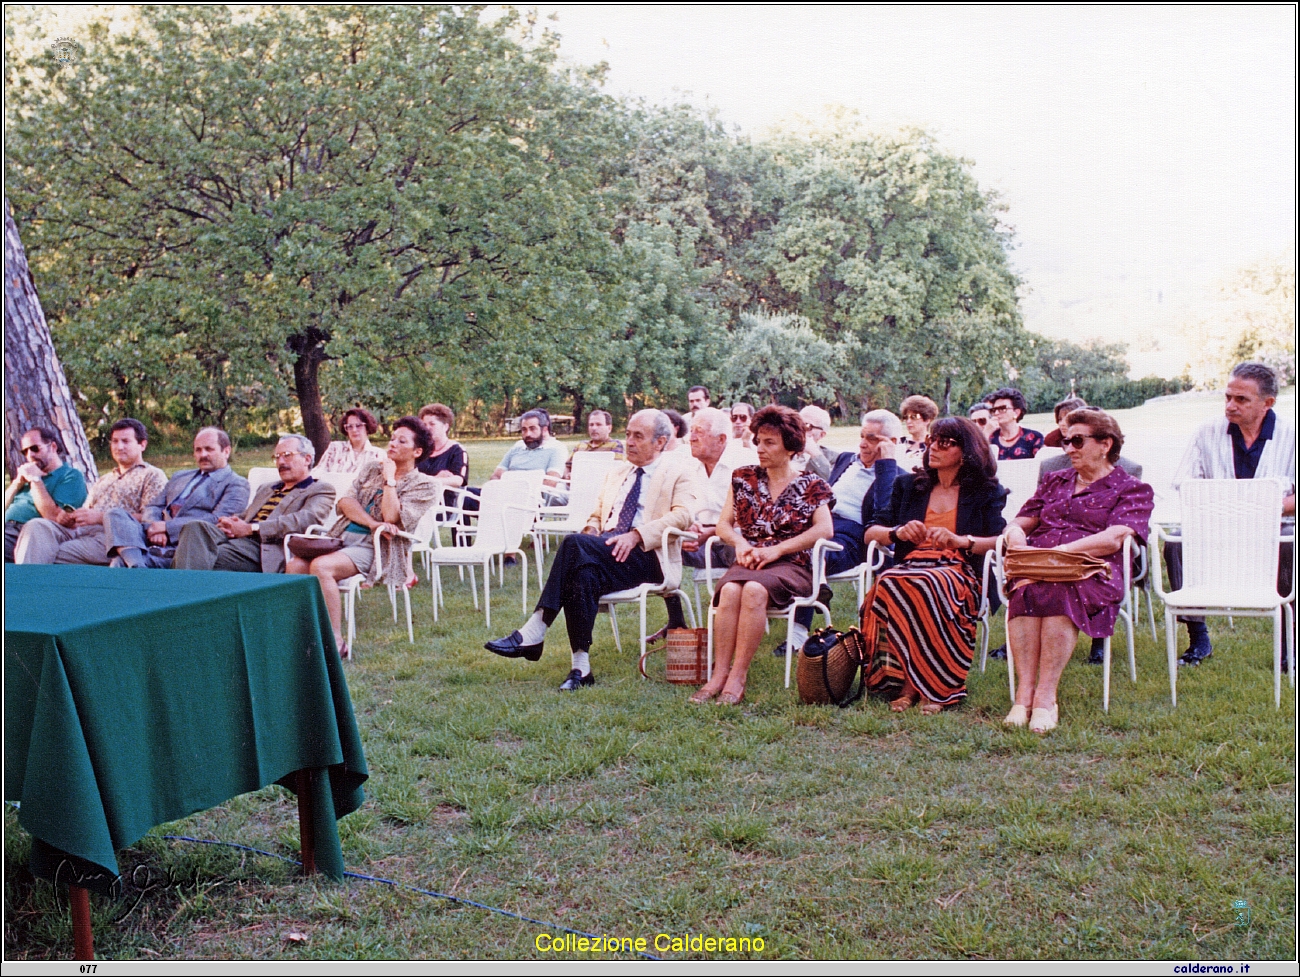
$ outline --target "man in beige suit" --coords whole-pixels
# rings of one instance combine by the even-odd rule
[[[262,485],[242,514],[221,517],[216,523],[192,522],[184,526],[180,534],[173,562],[175,569],[220,570],[270,573],[284,573],[283,539],[287,534],[303,532],[309,525],[325,523],[334,504],[335,490],[329,482],[313,479],[310,474],[315,454],[312,442],[302,435],[292,434],[281,438],[276,447],[274,457],[281,481]]]
[[[520,630],[485,644],[486,649],[504,657],[537,661],[541,657],[546,631],[560,611],[564,609],[572,656],[572,669],[560,689],[568,692],[594,683],[588,659],[600,595],[663,580],[660,549],[665,528],[686,529],[692,521],[697,487],[692,467],[665,449],[673,429],[667,416],[656,409],[642,410],[629,419],[625,449],[627,461],[616,465],[606,477],[597,506],[582,533],[566,537],[559,548],[535,612]]]

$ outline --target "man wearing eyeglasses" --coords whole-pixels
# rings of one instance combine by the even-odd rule
[[[732,429],[732,435],[722,459],[730,468],[758,465],[758,457],[750,427],[754,413],[753,407],[747,403],[737,402],[730,408],[730,417]]]
[[[316,455],[311,441],[302,435],[292,434],[281,437],[275,449],[274,459],[281,481],[260,486],[248,507],[241,514],[221,517],[215,523],[193,522],[182,528],[173,563],[176,569],[282,573],[285,567],[283,541],[286,535],[303,532],[312,525],[325,523],[334,504],[335,490],[329,482],[312,478],[310,473]]]
[[[61,460],[57,433],[51,428],[39,427],[28,431],[21,437],[20,450],[25,460],[19,467],[5,494],[4,535],[4,561],[11,564],[16,543],[24,524],[36,518],[55,520],[61,511],[78,509],[86,499],[87,488],[83,474]]]

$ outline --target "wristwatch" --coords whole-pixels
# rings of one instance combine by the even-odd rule
[[[888,536],[891,544],[897,545],[899,541],[898,531],[899,527],[890,528]]]
[[[260,534],[260,522],[254,521],[249,524],[253,534]]]
[[[385,486],[390,487],[396,488],[397,483],[395,479],[390,478],[385,480]]]

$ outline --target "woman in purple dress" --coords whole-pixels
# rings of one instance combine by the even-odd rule
[[[731,487],[717,525],[717,536],[735,548],[735,561],[722,578],[714,598],[717,609],[714,627],[715,662],[711,678],[690,700],[698,704],[716,698],[720,703],[737,704],[743,699],[749,666],[766,631],[766,608],[784,606],[813,589],[810,550],[818,540],[834,536],[830,505],[834,498],[830,485],[810,471],[800,472],[791,465],[793,457],[805,449],[805,423],[792,409],[772,404],[755,413],[751,424],[760,465],[737,467],[732,473]]]
[[[1144,546],[1153,505],[1153,489],[1116,466],[1124,438],[1113,416],[1092,408],[1070,412],[1062,445],[1073,467],[1048,474],[1005,531],[1008,550],[1028,546],[1106,558],[1111,566],[1110,578],[1094,577],[1075,583],[1009,582],[1008,632],[1017,675],[1015,702],[1004,722],[1044,733],[1056,727],[1058,720],[1056,695],[1060,677],[1073,652],[1079,630],[1093,637],[1111,636],[1123,594],[1122,550],[1125,537],[1132,535]]]

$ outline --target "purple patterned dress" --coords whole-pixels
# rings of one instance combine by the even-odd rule
[[[741,466],[732,472],[733,526],[752,546],[772,545],[798,536],[812,527],[815,513],[822,506],[830,504],[834,497],[832,489],[823,479],[811,472],[801,473],[773,500],[769,488],[767,471],[759,466]],[[734,564],[719,582],[715,592],[715,603],[724,583],[757,581],[768,590],[769,606],[786,606],[795,596],[808,596],[812,582],[810,552],[805,550],[784,557],[758,570],[750,570]]]
[[[1049,548],[1088,537],[1116,525],[1130,526],[1141,543],[1145,546],[1153,504],[1152,486],[1135,479],[1117,466],[1111,473],[1073,494],[1077,474],[1072,467],[1047,474],[1033,496],[1024,504],[1017,516],[1039,518],[1039,525],[1026,536],[1029,546]],[[1109,580],[1097,576],[1077,583],[1028,583],[1010,594],[1009,617],[1067,616],[1075,626],[1093,638],[1111,636],[1123,596],[1122,549],[1106,558],[1113,569]]]

